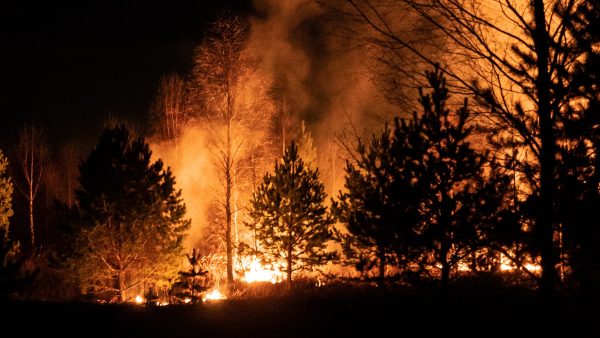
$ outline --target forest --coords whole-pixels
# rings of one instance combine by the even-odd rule
[[[16,141],[0,151],[0,299],[25,314],[27,302],[76,303],[104,318],[91,304],[136,304],[154,308],[218,304],[232,310],[255,306],[272,318],[264,299],[287,297],[296,305],[280,305],[284,314],[315,310],[303,298],[330,299],[322,309],[325,317],[340,325],[346,298],[358,299],[356,307],[409,305],[424,312],[434,296],[453,300],[478,294],[510,299],[566,302],[556,308],[574,306],[569,301],[596,298],[600,290],[600,234],[595,209],[600,203],[600,69],[600,2],[580,0],[315,0],[307,1],[253,1],[253,12],[221,11],[210,20],[189,55],[185,69],[160,75],[142,120],[106,113],[91,140],[68,139],[57,143],[47,126],[32,119],[19,127]],[[202,325],[224,336],[244,334],[215,328],[221,312],[202,311]],[[349,317],[388,318],[389,314],[350,313]],[[286,321],[272,328],[271,334],[293,325]],[[231,321],[244,322],[249,319],[238,312]]]

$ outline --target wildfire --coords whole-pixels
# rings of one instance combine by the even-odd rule
[[[509,258],[504,255],[501,255],[501,259],[500,270],[503,271],[512,271],[517,269],[517,267]],[[523,268],[531,272],[540,272],[542,267],[538,264],[534,263],[525,263],[527,264],[523,264]]]
[[[244,280],[249,283],[256,282],[266,282],[275,283],[282,280],[282,273],[278,271],[266,269],[257,259],[252,259],[249,269],[244,276]]]
[[[203,297],[203,301],[208,301],[221,300],[227,298],[223,295],[222,295],[218,289],[214,289],[209,292]]]
[[[138,295],[137,294],[134,300],[136,304],[143,304],[144,300],[142,296]]]

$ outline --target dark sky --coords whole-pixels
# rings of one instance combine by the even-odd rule
[[[27,120],[43,125],[49,137],[56,143],[73,140],[95,140],[105,115],[126,116],[137,123],[146,118],[147,110],[161,75],[170,72],[185,72],[190,65],[191,50],[201,39],[205,26],[217,13],[227,9],[244,13],[251,11],[250,0],[207,0],[185,1],[120,1],[115,3],[108,1],[79,2],[21,1],[3,2],[0,6],[0,110],[2,118],[0,130],[0,146],[9,148],[16,138],[16,131]]]

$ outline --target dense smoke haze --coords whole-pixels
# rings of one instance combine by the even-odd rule
[[[271,98],[268,105],[263,105],[259,114],[274,114],[285,111],[290,121],[290,134],[287,140],[298,137],[303,121],[313,140],[319,169],[328,194],[334,198],[343,187],[343,168],[350,140],[356,136],[368,135],[384,121],[389,121],[394,114],[409,114],[400,111],[398,106],[390,103],[378,86],[377,62],[372,61],[372,54],[378,51],[367,46],[362,36],[351,36],[350,32],[358,24],[342,20],[339,13],[333,9],[308,0],[280,1],[257,0],[254,4],[257,13],[249,18],[250,34],[246,46],[247,52],[255,58],[258,66],[249,78],[253,83],[260,82]],[[183,134],[177,141],[177,157],[169,156],[170,142],[153,141],[152,147],[157,158],[162,158],[173,168],[193,222],[188,244],[193,246],[201,239],[203,230],[207,231],[207,209],[219,194],[218,188],[222,181],[214,165],[214,153],[207,146],[210,142],[210,134],[206,129],[206,124],[193,120],[185,125]],[[266,160],[263,170],[272,170],[275,157]],[[250,197],[249,193],[240,194],[240,205],[244,205]],[[281,142],[272,136],[268,141],[277,149],[276,143]],[[247,95],[257,95],[250,90],[246,90]],[[246,207],[241,207],[239,211],[243,215]],[[247,185],[244,190],[252,191]]]

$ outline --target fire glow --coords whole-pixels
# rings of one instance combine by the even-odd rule
[[[500,270],[506,272],[513,271],[519,268],[509,259],[509,258],[504,255],[501,255],[500,263]],[[526,263],[522,265],[522,269],[523,268],[533,273],[537,273],[541,272],[541,267],[539,264],[531,263]]]
[[[259,282],[269,282],[274,284],[283,280],[283,274],[279,271],[266,269],[258,260],[254,258],[250,263],[249,270],[245,272],[244,277],[244,281],[248,283]]]
[[[217,289],[213,289],[204,296],[202,300],[205,301],[213,301],[226,299],[226,297]]]

